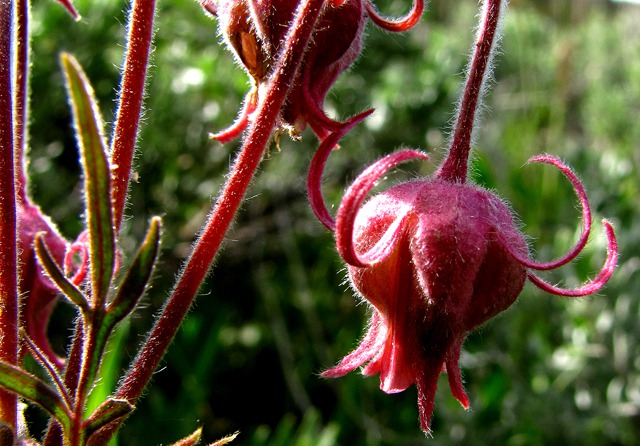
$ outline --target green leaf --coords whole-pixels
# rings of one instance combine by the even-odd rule
[[[70,301],[76,305],[85,313],[88,308],[88,303],[82,291],[65,276],[51,254],[46,245],[44,238],[43,233],[38,233],[35,238],[34,245],[36,254],[40,263],[47,274],[60,290]]]
[[[63,53],[61,59],[66,78],[66,84],[72,108],[77,138],[84,172],[86,211],[89,236],[92,293],[95,307],[100,307],[105,302],[114,270],[115,258],[115,235],[111,196],[111,176],[106,143],[103,132],[103,122],[93,90],[82,68],[73,56]]]
[[[93,412],[93,414],[84,422],[84,428],[88,437],[93,433],[104,426],[113,421],[129,414],[136,408],[127,401],[122,399],[109,398]]]
[[[71,425],[71,414],[70,409],[65,403],[63,398],[59,395],[50,387],[38,378],[13,365],[0,361],[0,386],[13,393],[38,405],[51,414],[60,424],[65,432],[68,432]]]
[[[158,256],[161,231],[161,219],[155,216],[151,221],[146,237],[120,286],[114,299],[109,305],[107,314],[105,318],[105,324],[111,328],[132,311],[143,294],[150,279],[156,261]]]

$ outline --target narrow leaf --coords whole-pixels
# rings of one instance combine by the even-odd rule
[[[69,54],[63,54],[61,58],[67,81],[67,88],[72,108],[76,132],[84,173],[86,210],[89,235],[92,294],[95,307],[101,307],[105,301],[114,271],[115,255],[115,235],[111,197],[111,174],[108,160],[107,147],[103,132],[103,121],[91,85],[77,60]]]
[[[66,388],[61,377],[56,368],[49,359],[40,349],[27,334],[25,329],[21,327],[19,331],[21,339],[25,342],[30,352],[36,360],[48,373],[51,378],[56,388],[57,392],[65,402],[66,407],[71,407],[72,405]]]
[[[200,427],[190,435],[176,442],[169,446],[193,446],[199,443],[201,439],[202,432],[202,428]]]
[[[88,303],[84,295],[80,289],[66,277],[54,259],[49,250],[44,239],[43,233],[38,233],[35,238],[34,245],[36,254],[40,263],[49,277],[69,300],[76,305],[85,313],[88,308]]]
[[[66,405],[62,397],[46,384],[38,378],[28,373],[17,367],[0,361],[0,386],[13,393],[38,405],[48,412],[62,425],[64,430],[68,432],[71,422],[70,408]]]
[[[208,446],[222,446],[230,443],[241,433],[238,431],[234,433],[224,437],[218,440],[210,445]]]
[[[130,313],[135,307],[137,303],[142,296],[151,277],[152,271],[158,256],[161,231],[161,219],[155,216],[151,221],[146,237],[120,286],[114,299],[110,304],[108,310],[105,320],[105,325],[112,327]]]
[[[84,422],[84,428],[87,433],[87,437],[107,424],[119,418],[129,414],[136,408],[126,400],[109,398],[95,410],[91,416]]]

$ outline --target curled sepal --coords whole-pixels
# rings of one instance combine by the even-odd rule
[[[140,247],[120,286],[113,300],[108,306],[107,313],[104,324],[111,329],[134,309],[139,300],[142,296],[151,277],[152,272],[158,256],[161,232],[161,219],[157,217],[152,218],[144,241]]]
[[[115,267],[115,234],[111,194],[111,171],[108,159],[107,146],[103,131],[104,125],[92,87],[77,60],[71,55],[63,53],[61,59],[66,78],[66,84],[72,108],[76,132],[84,174],[87,223],[89,238],[89,255],[91,279],[91,289],[94,307],[101,307],[106,299]]]
[[[89,305],[83,293],[72,281],[67,278],[55,261],[46,244],[43,231],[36,235],[34,242],[35,251],[39,261],[49,278],[53,281],[67,299],[74,304],[79,307],[82,312],[86,314],[89,308]]]
[[[13,365],[0,361],[0,387],[1,387],[15,394],[40,406],[51,415],[59,422],[65,432],[68,432],[71,425],[71,410],[62,397],[44,382],[38,378]]]
[[[368,331],[357,348],[342,359],[339,364],[332,368],[323,372],[321,376],[325,378],[334,378],[341,377],[351,372],[369,362],[380,352],[386,339],[387,333],[378,311],[374,309]]]
[[[307,180],[308,197],[313,210],[318,219],[330,230],[335,230],[335,221],[328,211],[321,192],[322,175],[329,155],[336,146],[340,139],[356,125],[370,115],[374,110],[370,109],[355,116],[344,122],[339,129],[329,134],[322,142],[311,161]]]
[[[579,297],[588,295],[597,292],[605,285],[612,275],[616,266],[618,258],[618,249],[617,242],[614,230],[612,226],[607,220],[602,220],[607,239],[607,256],[603,266],[596,277],[580,287],[571,289],[566,289],[551,285],[530,272],[528,274],[529,280],[541,289],[552,294],[568,297]]]
[[[401,235],[404,224],[404,218],[399,216],[380,239],[367,253],[358,254],[353,242],[355,221],[360,206],[373,186],[387,171],[401,163],[409,160],[418,158],[428,160],[429,156],[424,153],[416,150],[406,149],[386,156],[375,162],[359,175],[346,192],[340,205],[336,220],[336,242],[338,251],[344,260],[350,265],[357,267],[364,267],[382,260],[392,251]]]
[[[412,8],[405,16],[397,19],[390,19],[382,17],[370,1],[366,2],[366,8],[369,18],[378,26],[388,31],[397,32],[401,32],[406,31],[413,27],[419,20],[424,10],[424,0],[414,0]]]
[[[258,94],[257,89],[253,88],[247,95],[244,101],[244,104],[235,122],[227,128],[216,133],[210,133],[209,138],[217,141],[222,144],[226,144],[239,136],[247,127],[249,123],[251,114],[257,109]]]
[[[83,426],[85,430],[87,437],[89,437],[98,430],[113,421],[126,416],[130,414],[135,408],[132,404],[125,400],[121,399],[109,398],[97,408],[85,422]]]
[[[532,260],[517,253],[510,247],[509,243],[504,243],[510,255],[525,267],[541,271],[554,269],[568,263],[576,257],[584,248],[588,240],[591,229],[591,210],[588,202],[587,195],[581,183],[573,171],[559,159],[550,155],[539,155],[529,159],[528,163],[544,163],[552,165],[558,168],[570,181],[580,202],[582,210],[582,231],[579,239],[573,248],[566,254],[557,260],[546,262],[539,262]]]

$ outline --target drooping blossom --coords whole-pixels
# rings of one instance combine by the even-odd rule
[[[518,229],[508,205],[493,193],[467,181],[467,167],[475,118],[502,6],[500,0],[486,0],[475,52],[459,111],[449,153],[433,177],[403,183],[376,195],[361,206],[372,187],[389,169],[409,159],[428,159],[427,154],[413,150],[404,150],[384,157],[365,170],[346,191],[334,222],[324,203],[320,190],[322,172],[331,149],[349,129],[365,118],[366,114],[355,117],[323,141],[312,162],[308,182],[310,201],[317,216],[329,229],[334,230],[338,252],[347,264],[350,281],[357,292],[371,307],[371,318],[368,329],[359,346],[336,366],[323,373],[324,377],[340,377],[360,367],[364,375],[380,374],[381,389],[388,393],[400,392],[416,383],[421,426],[425,433],[429,432],[438,375],[446,371],[452,393],[465,409],[469,407],[469,399],[464,389],[459,364],[462,343],[469,332],[511,306],[520,294],[527,279],[543,290],[559,296],[584,296],[599,291],[610,278],[616,265],[618,252],[614,230],[609,222],[603,221],[608,242],[606,261],[595,278],[576,288],[566,289],[549,284],[537,276],[533,271],[555,269],[573,260],[585,248],[591,229],[591,212],[585,190],[572,170],[554,156],[546,155],[534,156],[529,162],[550,164],[559,169],[572,184],[582,207],[582,232],[575,246],[565,255],[555,261],[539,262],[531,259],[525,238]]]
[[[534,274],[532,270],[548,270],[567,264],[584,248],[590,232],[590,211],[584,190],[571,170],[556,158],[547,155],[536,157],[530,161],[551,164],[560,169],[573,184],[583,207],[583,231],[578,243],[568,254],[553,262],[540,263],[529,259],[525,238],[518,230],[508,206],[494,194],[475,185],[452,183],[438,177],[401,184],[373,197],[360,210],[360,205],[373,184],[392,166],[411,157],[427,158],[424,154],[414,151],[402,151],[384,158],[371,166],[352,184],[342,201],[336,220],[336,235],[338,250],[347,264],[352,286],[372,306],[372,316],[367,333],[358,348],[343,359],[336,367],[324,372],[324,377],[339,377],[362,366],[364,375],[380,374],[381,389],[388,393],[399,392],[416,383],[422,430],[428,431],[439,373],[446,371],[452,393],[465,408],[469,408],[469,400],[464,390],[458,363],[462,344],[469,332],[514,304],[527,278],[543,290],[561,296],[583,296],[599,291],[611,276],[617,261],[617,246],[612,226],[604,220],[608,242],[607,259],[598,276],[583,286],[573,289],[563,289],[549,284]]]
[[[33,244],[37,234],[43,233],[45,243],[54,260],[71,276],[72,283],[79,284],[85,279],[87,267],[87,251],[88,242],[80,237],[73,244],[69,244],[51,221],[27,196],[23,194],[17,205],[19,257],[19,288],[21,292],[21,324],[32,341],[46,356],[50,362],[60,369],[64,366],[64,360],[55,353],[50,344],[47,335],[47,329],[52,312],[59,299],[60,291],[47,276],[37,258]]]
[[[286,130],[296,139],[308,124],[321,140],[340,127],[341,123],[329,118],[323,110],[326,95],[341,73],[350,67],[361,51],[364,28],[367,17],[378,26],[386,30],[398,32],[408,30],[416,24],[424,9],[424,0],[415,0],[411,10],[405,17],[395,20],[383,18],[369,0],[327,0],[294,83],[290,88],[287,101],[282,110],[279,125],[280,130]],[[247,95],[237,120],[230,127],[211,136],[224,144],[239,136],[248,125],[273,72],[273,65],[283,48],[290,24],[299,0],[199,0],[208,13],[218,16],[220,32],[230,48],[251,77],[252,87]]]

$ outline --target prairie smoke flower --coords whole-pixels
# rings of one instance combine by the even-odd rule
[[[532,271],[555,269],[573,260],[585,247],[591,230],[591,212],[585,191],[575,174],[557,158],[547,155],[534,156],[530,161],[556,166],[571,181],[582,208],[582,232],[575,246],[566,254],[555,261],[538,262],[530,258],[525,238],[517,228],[508,206],[494,194],[476,185],[467,184],[467,167],[477,110],[491,58],[502,6],[501,0],[486,0],[483,7],[482,20],[448,155],[433,177],[403,183],[377,195],[361,206],[373,185],[392,167],[409,159],[429,157],[420,151],[404,150],[384,157],[365,170],[346,191],[334,222],[324,203],[320,189],[322,172],[331,150],[343,135],[371,112],[365,112],[346,122],[324,140],[312,160],[308,180],[309,198],[314,211],[322,223],[335,232],[338,252],[347,264],[352,286],[371,307],[372,314],[368,329],[359,346],[336,366],[323,373],[324,377],[340,377],[362,366],[364,375],[380,374],[381,389],[388,393],[400,392],[416,383],[421,427],[428,434],[438,376],[446,371],[452,393],[465,409],[469,407],[469,400],[464,390],[459,365],[461,346],[468,333],[512,305],[522,290],[527,278],[542,290],[561,296],[584,296],[599,291],[610,278],[616,265],[618,254],[616,238],[611,223],[603,221],[608,243],[606,260],[599,274],[586,284],[571,290],[548,284]]]
[[[322,141],[330,132],[337,130],[341,124],[328,117],[323,110],[326,94],[341,73],[348,69],[360,53],[365,22],[368,16],[378,27],[397,32],[408,30],[417,23],[424,9],[424,0],[416,0],[410,12],[403,18],[392,21],[381,16],[369,0],[327,0],[294,83],[290,88],[287,101],[282,110],[279,127],[288,131],[296,139],[308,124]],[[223,143],[229,142],[239,136],[251,120],[259,99],[273,73],[273,64],[283,49],[290,24],[299,0],[199,0],[204,8],[210,13],[218,17],[220,31],[230,48],[251,77],[252,87],[246,98],[236,122],[226,129],[210,136]]]
[[[469,332],[514,304],[527,278],[543,290],[561,296],[585,296],[601,289],[613,273],[617,259],[617,246],[612,226],[604,220],[608,243],[607,259],[598,276],[583,286],[573,289],[562,289],[540,279],[531,270],[550,270],[566,264],[577,256],[586,244],[591,228],[591,213],[584,190],[573,172],[558,159],[547,155],[535,157],[529,161],[551,164],[559,168],[572,183],[582,205],[583,230],[580,239],[571,251],[556,261],[540,263],[530,259],[525,239],[517,228],[508,206],[494,194],[477,186],[450,182],[437,177],[403,183],[375,196],[360,209],[360,205],[373,185],[391,167],[409,158],[427,158],[420,152],[408,150],[387,156],[375,163],[359,176],[345,194],[336,219],[336,236],[338,251],[348,265],[349,277],[354,288],[373,308],[368,330],[358,348],[348,355],[335,367],[323,373],[324,377],[340,377],[363,365],[363,375],[380,374],[381,389],[389,394],[402,391],[416,383],[422,430],[428,433],[438,376],[446,371],[453,396],[467,409],[470,405],[464,389],[458,362],[463,341]]]

